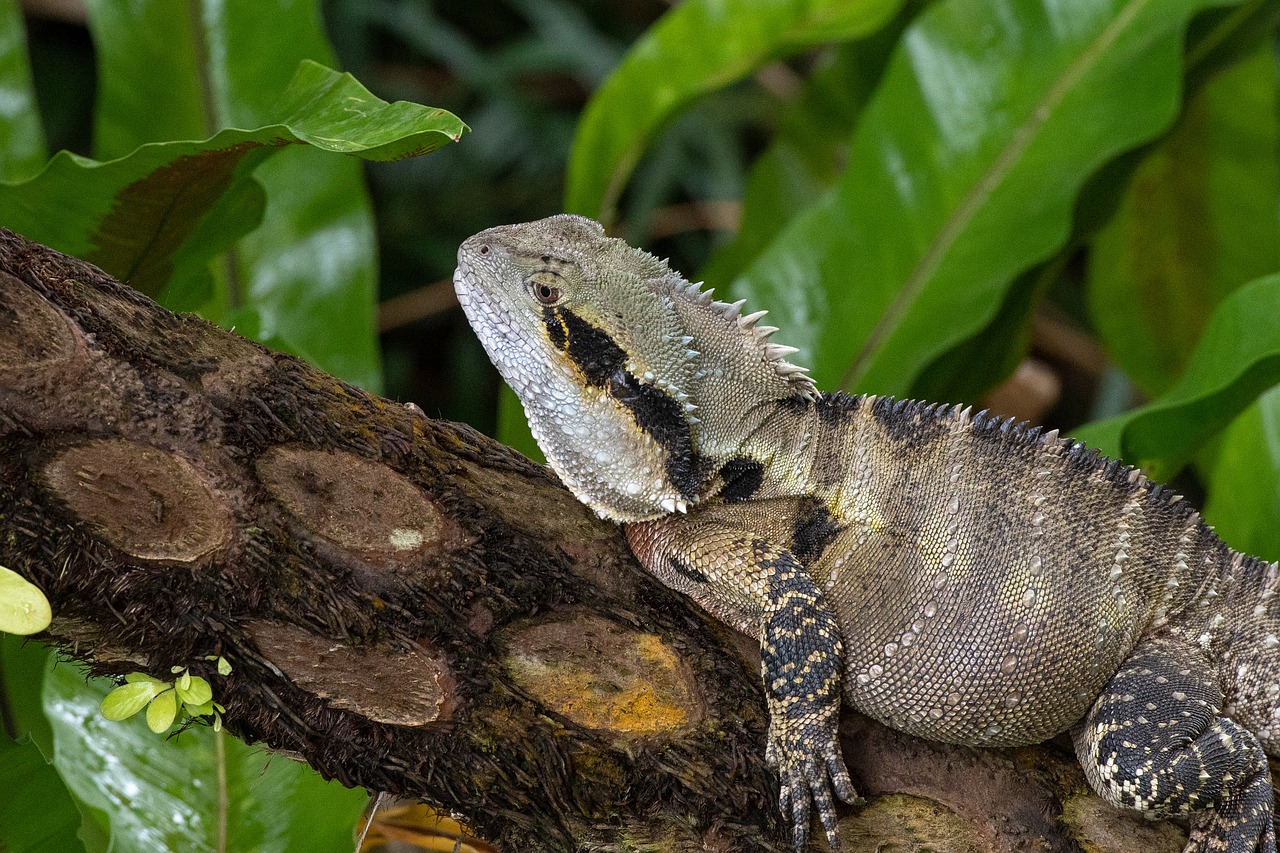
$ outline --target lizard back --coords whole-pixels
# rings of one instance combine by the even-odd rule
[[[1041,741],[1079,721],[1139,638],[1154,627],[1178,620],[1198,595],[1204,602],[1233,555],[1187,504],[1135,471],[1067,439],[954,407],[837,395],[791,409],[805,427],[777,433],[805,435],[810,449],[804,488],[831,517],[822,549],[809,564],[841,622],[848,658],[845,692],[857,707],[897,728],[939,740],[979,745],[1008,745]]]

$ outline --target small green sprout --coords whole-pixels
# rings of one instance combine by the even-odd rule
[[[175,677],[173,681],[165,681],[140,672],[131,673],[125,677],[125,684],[114,689],[104,698],[100,711],[107,720],[118,721],[127,719],[145,708],[147,725],[154,733],[161,734],[168,731],[181,712],[190,717],[213,716],[213,729],[220,732],[225,708],[212,700],[212,689],[207,680],[199,676],[192,675],[187,667],[175,666],[170,671]],[[216,661],[218,674],[224,676],[231,672],[231,665],[221,656],[210,656],[204,658],[209,661]]]

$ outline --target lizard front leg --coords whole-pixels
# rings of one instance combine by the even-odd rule
[[[770,715],[766,760],[780,775],[780,806],[793,820],[793,844],[798,851],[807,844],[811,803],[816,807],[831,847],[839,850],[833,794],[852,804],[856,797],[839,748],[838,731],[843,666],[843,646],[837,624],[809,573],[790,551],[749,532],[698,513],[687,518],[673,517],[627,526],[627,539],[640,561],[665,584],[687,594],[727,624],[758,637],[761,644],[761,669]]]

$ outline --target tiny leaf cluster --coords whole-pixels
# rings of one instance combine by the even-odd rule
[[[148,727],[158,735],[168,731],[181,713],[191,718],[212,715],[214,731],[221,731],[225,707],[213,701],[212,688],[206,679],[191,674],[188,667],[174,666],[170,672],[176,676],[172,681],[165,681],[141,672],[130,673],[125,678],[125,683],[111,691],[102,701],[101,712],[106,719],[116,721],[127,719],[145,708]],[[231,671],[231,665],[221,656],[207,656],[205,660],[216,661],[218,674],[226,677]]]

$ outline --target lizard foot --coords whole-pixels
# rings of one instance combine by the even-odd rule
[[[780,774],[779,806],[784,815],[789,815],[793,824],[792,847],[801,852],[808,844],[811,806],[815,807],[832,850],[839,850],[839,843],[833,794],[846,803],[855,804],[857,796],[844,762],[833,717],[829,720],[806,720],[799,726],[771,723],[766,756],[766,762]]]
[[[780,808],[793,820],[793,847],[799,852],[808,842],[810,807],[815,806],[831,847],[839,849],[833,794],[852,804],[855,793],[841,753],[838,736],[844,649],[838,626],[811,578],[788,552],[761,548],[756,563],[773,570],[768,574],[771,584],[761,638],[761,669],[771,717],[766,760],[780,775]]]

